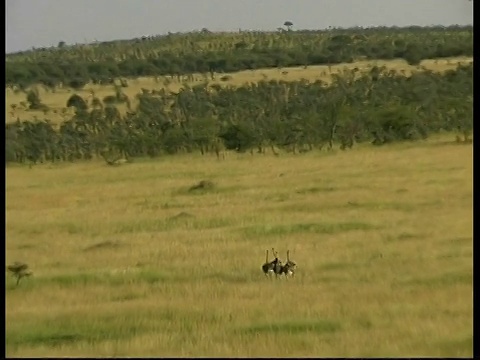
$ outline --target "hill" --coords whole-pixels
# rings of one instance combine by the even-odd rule
[[[263,68],[320,65],[355,62],[360,59],[373,60],[402,58],[414,66],[424,59],[463,56],[473,56],[473,26],[442,27],[372,28],[335,29],[320,31],[305,31],[214,33],[206,31],[198,33],[172,34],[141,39],[43,49],[6,55],[6,85],[23,87],[40,82],[51,88],[61,83],[75,88],[80,87],[90,81],[97,83],[112,83],[113,79],[120,77],[132,78],[150,76],[173,75],[177,76],[195,73],[209,74],[213,72],[224,73]]]

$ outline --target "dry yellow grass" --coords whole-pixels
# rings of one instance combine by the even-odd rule
[[[180,155],[110,167],[101,162],[6,168],[6,262],[27,261],[35,275],[16,286],[10,276],[6,280],[6,356],[125,356],[396,357],[423,356],[444,357],[472,357],[473,334],[472,265],[472,146],[445,144],[442,137],[426,141],[375,148],[363,145],[347,152],[268,155],[231,154],[223,161],[197,155]],[[265,250],[274,246],[284,259],[287,248],[299,265],[296,279],[267,280],[261,271]],[[202,193],[188,193],[188,187],[203,179],[215,181],[216,189]],[[181,213],[189,213],[193,217],[173,218]]]
[[[208,79],[210,85],[215,84],[237,86],[262,80],[273,80],[296,81],[303,79],[311,81],[321,80],[329,83],[332,74],[338,73],[346,69],[357,68],[362,71],[367,71],[374,66],[384,66],[389,69],[405,73],[408,77],[412,72],[424,69],[441,72],[455,68],[460,64],[466,64],[472,61],[472,57],[457,57],[452,58],[425,60],[418,66],[410,66],[403,59],[384,61],[380,60],[374,61],[360,61],[353,63],[328,66],[316,66],[275,69],[263,69],[248,71],[242,71],[229,74],[216,74],[215,80]],[[100,99],[116,93],[113,85],[104,86],[91,84],[86,86],[81,90],[77,91],[70,89],[57,89],[55,93],[49,92],[42,86],[37,86],[42,102],[51,109],[46,115],[43,111],[30,111],[19,105],[26,100],[26,94],[21,92],[16,93],[11,89],[6,89],[6,122],[14,121],[18,118],[25,120],[42,119],[46,118],[58,123],[73,116],[73,109],[65,109],[68,98],[75,92],[88,101],[91,101],[91,90]],[[150,90],[159,90],[164,88],[176,92],[186,83],[190,85],[200,84],[205,81],[204,76],[200,74],[193,74],[195,82],[187,81],[183,82],[171,78],[168,86],[164,85],[165,78],[160,76],[157,82],[154,77],[147,77],[129,80],[127,88],[122,88],[123,92],[131,99],[133,107],[137,106],[135,96],[140,93],[142,88]],[[125,105],[117,106],[124,113],[127,109]],[[222,81],[221,76],[230,76],[230,80]],[[12,110],[11,104],[16,104],[17,108]]]

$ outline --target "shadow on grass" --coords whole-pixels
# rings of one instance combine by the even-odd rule
[[[93,285],[120,286],[145,283],[150,285],[158,283],[175,283],[189,280],[186,276],[182,278],[176,275],[150,270],[139,270],[135,269],[131,270],[127,269],[113,273],[106,272],[100,273],[83,273],[59,275],[49,277],[37,278],[32,283],[31,287],[41,286],[45,284],[54,284],[63,287],[73,287]]]
[[[7,347],[34,346],[41,346],[54,347],[81,342],[94,343],[111,340],[121,340],[131,338],[140,333],[144,333],[152,330],[153,324],[147,321],[136,321],[137,315],[133,313],[122,314],[112,315],[112,314],[96,316],[88,314],[81,315],[73,315],[51,316],[45,318],[35,320],[35,326],[28,326],[28,322],[21,324],[17,324],[7,328],[6,341]]]
[[[6,340],[7,349],[12,348],[41,346],[52,347],[81,343],[92,344],[107,341],[118,341],[127,340],[143,334],[155,332],[177,333],[194,331],[198,324],[217,324],[225,321],[223,316],[214,311],[187,310],[173,307],[150,310],[135,309],[119,313],[113,311],[106,314],[97,311],[77,314],[47,315],[35,319],[12,323],[7,327]]]

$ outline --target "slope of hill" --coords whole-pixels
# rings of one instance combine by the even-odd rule
[[[141,76],[180,75],[193,73],[230,72],[263,68],[347,63],[362,59],[388,60],[402,58],[414,65],[425,59],[461,56],[473,56],[473,26],[451,27],[370,28],[335,29],[320,31],[291,31],[274,33],[262,32],[216,33],[203,32],[199,33],[174,34],[142,39],[44,49],[6,55],[6,84],[25,86],[40,82],[51,87],[61,83],[74,87],[80,87],[90,81],[106,83],[117,77],[135,78]]]

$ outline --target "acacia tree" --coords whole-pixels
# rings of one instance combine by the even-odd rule
[[[291,32],[291,28],[293,25],[294,24],[290,21],[286,21],[285,23],[284,21],[284,26],[286,26],[289,32],[290,30]]]

